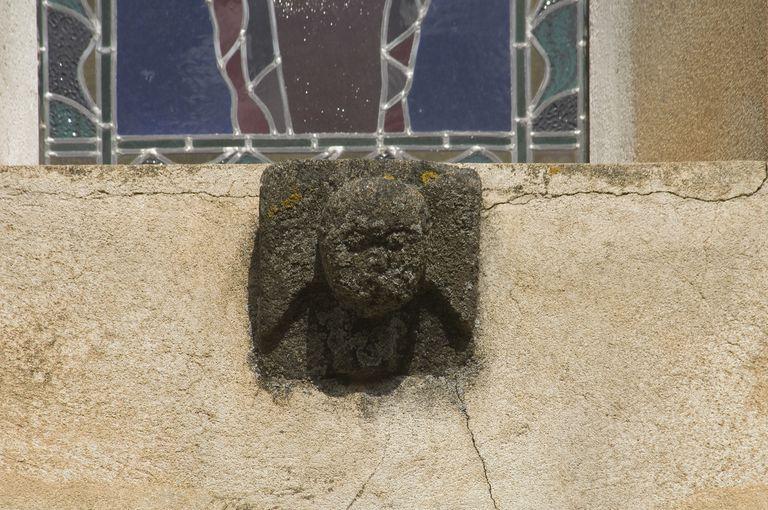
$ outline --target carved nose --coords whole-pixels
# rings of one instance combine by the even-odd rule
[[[369,268],[378,272],[382,273],[386,271],[388,264],[386,250],[381,247],[375,247],[370,249],[367,258]]]

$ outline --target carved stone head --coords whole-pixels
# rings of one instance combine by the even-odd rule
[[[257,256],[251,299],[259,367],[263,376],[287,379],[310,379],[369,380],[418,371],[436,373],[466,360],[476,312],[481,186],[475,171],[421,161],[295,161],[280,163],[267,169],[262,179]]]
[[[353,179],[332,194],[322,214],[319,232],[319,250],[326,281],[338,302],[362,317],[378,317],[398,309],[413,299],[420,289],[425,273],[425,242],[429,227],[427,205],[423,196],[415,186],[382,177]]]

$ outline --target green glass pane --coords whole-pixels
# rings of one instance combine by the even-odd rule
[[[53,138],[70,138],[93,137],[96,135],[96,129],[94,124],[81,113],[68,105],[58,101],[50,101],[50,133]]]
[[[266,163],[267,161],[263,159],[252,153],[245,153],[235,160],[230,161],[230,163],[243,164],[257,164]]]
[[[577,87],[578,73],[577,56],[577,19],[578,11],[577,4],[573,3],[553,10],[534,28],[533,34],[541,45],[550,62],[549,78],[540,103],[563,91]]]
[[[487,155],[482,152],[475,152],[458,161],[461,163],[493,163],[496,162]]]
[[[60,5],[68,8],[84,16],[87,16],[85,11],[82,6],[80,0],[49,0],[49,3],[54,4]]]
[[[536,14],[537,16],[545,13],[553,8],[557,4],[563,0],[543,0],[539,6],[538,10]]]

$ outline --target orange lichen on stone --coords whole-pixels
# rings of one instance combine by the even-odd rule
[[[290,196],[282,201],[282,205],[284,209],[289,209],[294,207],[304,198],[301,194],[297,192],[293,192]]]
[[[437,179],[440,175],[436,172],[431,170],[427,171],[426,171],[421,174],[420,178],[423,184],[427,184],[432,181]]]
[[[387,180],[394,180],[396,179],[395,176],[394,176],[390,174],[385,174],[383,178]]]
[[[302,194],[297,191],[295,191],[285,199],[281,201],[280,206],[274,205],[269,206],[267,210],[267,214],[268,218],[273,218],[277,215],[282,211],[290,209],[294,207],[303,200]]]
[[[548,171],[549,175],[555,175],[561,172],[562,172],[562,168],[558,166],[550,166]]]

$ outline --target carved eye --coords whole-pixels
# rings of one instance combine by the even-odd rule
[[[344,240],[344,244],[349,252],[356,253],[362,252],[368,248],[369,242],[361,235],[353,235]]]
[[[389,235],[387,239],[387,248],[393,251],[397,251],[401,250],[404,246],[407,240],[407,235],[403,232],[396,232]]]

